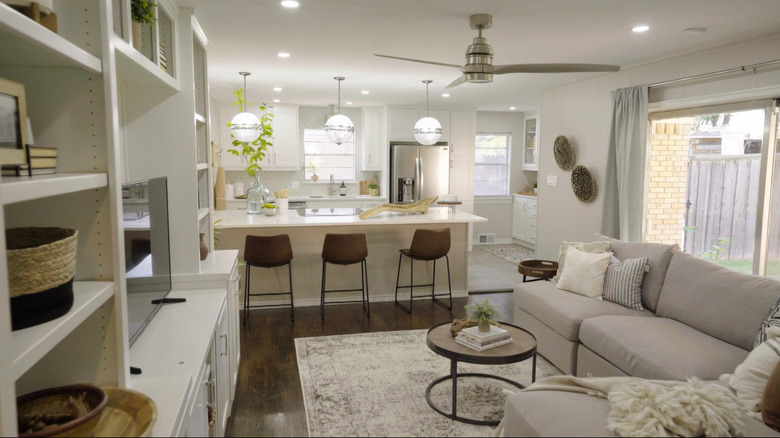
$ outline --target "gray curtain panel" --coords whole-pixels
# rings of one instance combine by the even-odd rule
[[[602,219],[602,233],[608,236],[629,241],[637,241],[641,240],[643,202],[646,156],[648,85],[618,89],[611,92],[613,106],[607,167],[605,177],[604,198],[604,209]]]

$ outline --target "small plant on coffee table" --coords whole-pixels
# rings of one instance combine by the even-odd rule
[[[468,319],[474,320],[478,322],[479,331],[485,332],[490,331],[490,325],[493,323],[497,323],[497,319],[501,317],[497,309],[487,300],[484,300],[480,302],[467,305],[465,307]]]

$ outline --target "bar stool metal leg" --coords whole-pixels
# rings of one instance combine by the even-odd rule
[[[246,268],[244,298],[244,307],[243,324],[246,325],[249,308],[249,292],[250,276],[250,272],[251,266],[248,264],[246,264]]]
[[[292,277],[291,270],[291,262],[289,262],[288,265],[288,274],[290,289],[290,296],[291,318],[294,323],[295,318],[293,295]]]
[[[321,314],[321,320],[324,321],[324,314],[325,294],[325,290],[326,266],[326,262],[324,261],[322,262],[321,289],[321,302],[320,306]]]

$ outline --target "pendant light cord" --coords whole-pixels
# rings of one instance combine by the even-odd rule
[[[426,82],[426,117],[429,117],[429,91],[428,86],[429,88],[429,82]]]

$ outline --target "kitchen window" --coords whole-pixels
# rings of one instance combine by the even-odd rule
[[[335,144],[328,139],[325,131],[317,129],[304,129],[304,147],[305,181],[312,181],[312,176],[315,172],[321,181],[329,181],[332,174],[335,181],[355,181],[355,150],[354,135],[352,141],[345,142],[340,145]]]
[[[511,150],[511,133],[478,133],[476,137],[475,156],[474,196],[509,196],[509,182]]]

